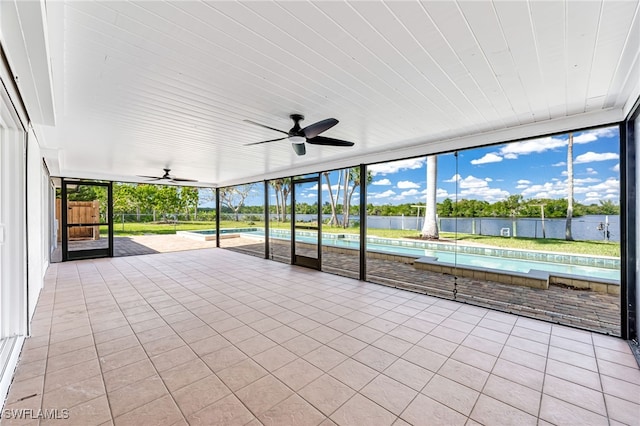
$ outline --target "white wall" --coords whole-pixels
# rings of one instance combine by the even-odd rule
[[[34,133],[31,130],[28,134],[27,173],[27,218],[28,240],[28,266],[29,278],[28,305],[29,318],[32,318],[40,292],[43,286],[43,279],[49,264],[49,238],[50,208],[49,199],[50,193],[49,176],[43,164],[40,146]]]

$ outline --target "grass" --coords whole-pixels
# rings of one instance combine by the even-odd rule
[[[596,241],[569,241],[546,238],[507,237],[487,236],[467,234],[440,233],[441,240],[455,241],[496,247],[548,252],[553,252],[602,256],[620,257],[620,244],[616,242]],[[180,222],[175,224],[169,223],[114,223],[114,236],[125,236],[155,234],[173,234],[177,231],[186,230],[194,230],[215,229],[215,222]],[[404,230],[374,229],[368,229],[368,234],[386,238],[419,238],[419,233],[414,230]],[[264,227],[264,222],[220,221],[221,228]],[[357,227],[346,228],[323,225],[323,232],[357,234],[361,231]],[[271,228],[290,229],[290,223],[271,222]],[[101,233],[106,233],[106,227],[101,227]]]

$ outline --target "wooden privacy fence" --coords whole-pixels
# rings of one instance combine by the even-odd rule
[[[67,225],[77,224],[100,223],[100,203],[97,199],[93,201],[67,201]],[[100,234],[99,225],[94,226],[78,226],[68,227],[69,232],[68,236],[69,240],[85,240],[87,239],[100,240]],[[58,198],[56,201],[56,218],[58,222],[58,241],[61,241],[62,236],[62,232],[61,228],[62,224],[61,205],[62,200]]]

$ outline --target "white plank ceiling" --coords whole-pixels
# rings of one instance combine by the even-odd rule
[[[640,22],[638,1],[555,1],[284,1],[214,1],[90,1],[47,2],[47,10],[56,107],[56,126],[37,128],[59,176],[140,181],[135,175],[159,175],[168,166],[176,176],[200,180],[200,184],[218,186],[442,151],[621,120],[638,96],[640,84]],[[354,141],[354,148],[307,146],[307,156],[296,156],[287,140],[248,147],[244,144],[279,137],[279,133],[242,122],[247,119],[287,131],[291,126],[290,113],[305,114],[303,126],[333,116],[341,122],[322,135]]]

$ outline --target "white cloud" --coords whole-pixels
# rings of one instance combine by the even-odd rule
[[[493,180],[492,178],[488,177],[487,176],[484,180],[488,182],[492,182]]]
[[[523,189],[528,188],[529,185],[527,184],[519,184],[521,185],[516,185],[515,188],[518,189]]]
[[[575,164],[595,162],[600,161],[613,160],[617,160],[619,157],[619,155],[615,153],[596,153],[591,151],[584,154],[578,155],[574,161]]]
[[[443,198],[452,197],[456,194],[449,194],[446,190],[441,188],[437,188],[436,197],[439,198]],[[423,192],[424,194],[424,191]]]
[[[451,183],[462,180],[461,179],[461,176],[458,174],[456,174],[449,179],[444,180],[444,182]]]
[[[372,182],[371,185],[383,186],[387,186],[392,184],[390,180],[385,178],[375,181]]]
[[[521,179],[517,181],[517,184],[522,185],[528,185],[532,183],[531,181],[525,179]]]
[[[589,174],[594,175],[599,173],[594,169],[589,167],[589,168],[586,169],[586,173]]]
[[[612,168],[611,170],[615,172],[619,172],[620,171],[620,167],[619,163],[617,164],[613,167]]]
[[[397,184],[397,188],[402,189],[418,188],[421,186],[411,181],[399,181]]]
[[[612,127],[597,129],[586,131],[574,136],[574,144],[582,144],[592,142],[597,140],[601,137],[612,137],[617,134],[616,129],[617,128]]]
[[[418,190],[414,189],[410,189],[410,190],[402,192],[401,195],[402,196],[404,197],[409,196],[414,196],[420,194],[420,193]]]
[[[422,157],[423,158],[417,158],[384,163],[368,166],[368,168],[374,176],[379,174],[383,175],[396,173],[403,170],[410,170],[422,168],[425,164],[426,158]]]
[[[596,178],[584,178],[582,179],[574,179],[574,185],[580,185],[584,184],[591,183],[601,182],[601,180]]]
[[[554,167],[562,167],[567,165],[567,163],[563,161],[559,162],[551,165]]]
[[[460,180],[459,186],[464,189],[465,188],[475,188],[488,187],[488,185],[487,181],[483,179],[477,178],[471,175],[470,175],[465,178]]]
[[[478,199],[490,202],[494,202],[503,200],[507,198],[510,194],[508,191],[497,188],[491,188],[486,186],[484,187],[480,187],[465,189],[461,191],[460,195],[464,198]]]
[[[539,153],[563,147],[567,145],[567,141],[553,137],[545,137],[547,138],[534,139],[518,142],[508,144],[501,147],[498,153],[507,159],[515,159],[522,155],[527,155],[533,153]]]
[[[600,193],[591,191],[587,193],[584,195],[587,197],[598,197]]]
[[[474,165],[492,163],[500,162],[504,159],[500,156],[493,153],[486,153],[482,158],[471,160],[470,163]]]
[[[369,198],[370,197],[375,199],[386,198],[390,197],[397,194],[395,192],[391,190],[388,190],[381,193],[375,193],[369,194]]]

